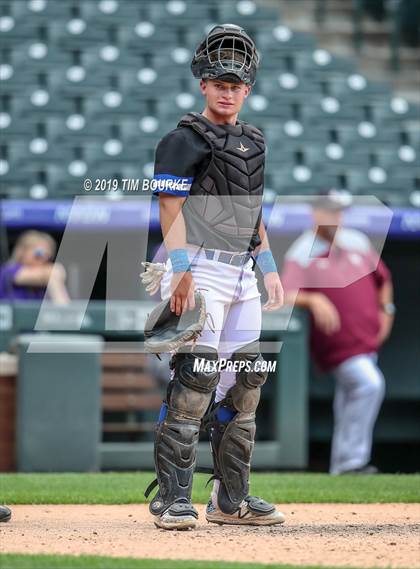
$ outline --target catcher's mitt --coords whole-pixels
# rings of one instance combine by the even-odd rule
[[[187,311],[179,316],[170,310],[170,299],[163,301],[156,306],[147,318],[144,330],[145,346],[145,351],[157,354],[167,352],[177,351],[189,341],[196,341],[202,332],[206,318],[206,312],[205,299],[203,294],[199,292],[195,292],[195,308]]]

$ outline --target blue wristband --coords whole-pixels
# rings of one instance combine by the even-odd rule
[[[270,272],[277,272],[277,268],[276,263],[272,254],[271,250],[265,250],[258,254],[256,258],[256,262],[261,271],[264,275]]]
[[[175,249],[169,252],[169,257],[171,261],[172,267],[174,273],[185,272],[190,270],[190,262],[188,256],[187,250],[183,248],[178,248],[180,249]]]

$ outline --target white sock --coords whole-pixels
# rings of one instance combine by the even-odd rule
[[[213,487],[213,489],[211,493],[211,497],[213,505],[213,506],[217,508],[218,506],[217,497],[220,485],[220,481],[218,480],[214,480]]]

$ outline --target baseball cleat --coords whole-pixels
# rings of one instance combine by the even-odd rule
[[[206,518],[208,522],[219,524],[263,526],[275,525],[284,523],[285,519],[284,514],[276,510],[274,505],[268,503],[257,497],[249,496],[243,500],[237,511],[231,514],[227,514],[221,511],[218,507],[214,505],[212,499],[209,500],[206,510]]]
[[[10,521],[12,515],[11,511],[8,507],[4,506],[0,506],[0,522],[6,522]]]
[[[197,526],[198,513],[192,504],[182,503],[177,502],[171,505],[169,508],[159,515],[154,516],[155,520],[154,521],[156,527],[168,530],[184,530],[193,529]]]

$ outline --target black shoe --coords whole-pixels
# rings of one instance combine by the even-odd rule
[[[0,506],[0,522],[7,522],[11,519],[12,513],[10,509],[8,507],[4,506]]]
[[[370,464],[367,464],[367,465],[357,468],[346,471],[341,473],[342,474],[352,474],[371,475],[378,474],[380,473],[379,469],[375,466]]]

